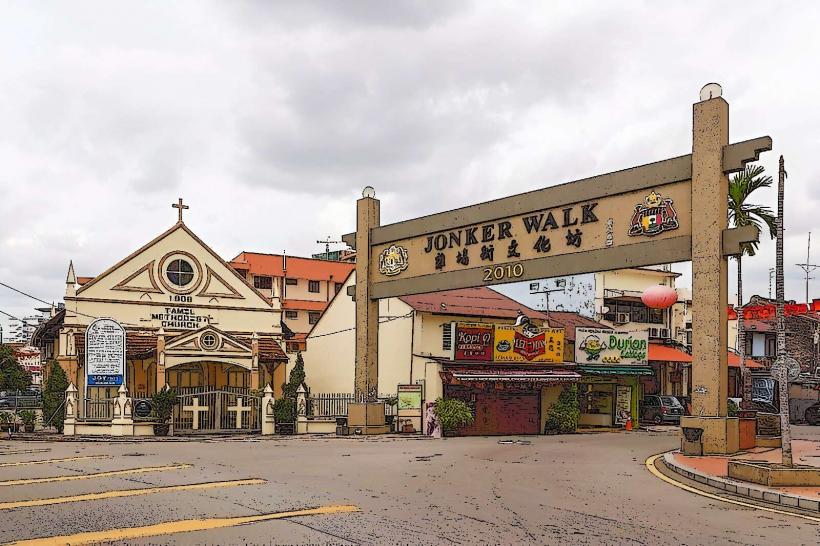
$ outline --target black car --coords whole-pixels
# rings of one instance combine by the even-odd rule
[[[659,395],[648,395],[643,398],[640,407],[640,413],[641,421],[646,422],[651,422],[659,425],[666,423],[679,424],[681,418],[684,414],[684,408],[675,396]]]
[[[806,409],[804,416],[805,421],[810,425],[814,425],[815,426],[820,425],[820,403],[818,403],[813,405]]]

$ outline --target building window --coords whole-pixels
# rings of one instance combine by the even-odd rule
[[[232,387],[236,387],[247,388],[248,373],[244,371],[227,371],[227,382],[228,386]]]
[[[295,286],[298,284],[298,280],[293,278],[286,278],[285,280],[285,284],[288,286]]]
[[[309,312],[308,315],[308,320],[309,324],[316,324],[319,320],[321,316],[321,312]]]
[[[286,310],[285,313],[285,318],[290,320],[294,320],[298,319],[298,312],[293,310]]]
[[[272,277],[266,276],[254,276],[254,287],[258,289],[272,289]]]
[[[169,281],[179,287],[183,287],[189,284],[194,279],[194,270],[189,262],[183,259],[175,259],[170,262],[166,269],[166,274]]]
[[[216,348],[218,344],[218,339],[216,335],[210,332],[203,335],[200,339],[200,343],[203,349],[212,350]]]
[[[663,309],[649,309],[649,322],[656,324],[664,324],[664,316]],[[641,305],[645,310],[645,306]]]
[[[448,351],[452,349],[452,323],[446,323],[442,325],[443,329],[442,344],[442,350]]]
[[[765,356],[772,357],[777,355],[776,338],[775,336],[766,336],[766,343]]]
[[[309,283],[308,291],[312,293],[318,293],[320,292],[320,288],[319,281],[310,280]]]
[[[342,283],[335,283],[335,293],[338,294],[341,289],[343,285]]]

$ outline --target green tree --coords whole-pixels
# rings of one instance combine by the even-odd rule
[[[295,364],[289,375],[289,381],[283,385],[283,396],[295,401],[297,397],[297,393],[299,386],[304,384],[306,376],[302,354],[300,351],[297,355]]]
[[[65,413],[63,405],[65,398],[65,392],[69,384],[67,377],[63,369],[56,360],[51,360],[49,366],[49,372],[43,393],[43,414],[44,424],[49,422],[60,432],[62,432]]]
[[[14,391],[27,389],[31,384],[31,375],[19,363],[16,358],[14,350],[11,346],[4,344],[0,344],[0,390],[7,391]]]
[[[758,189],[771,187],[773,182],[772,177],[764,174],[764,167],[760,165],[747,165],[743,171],[734,175],[729,182],[728,207],[729,222],[732,227],[756,226],[762,233],[766,229],[770,237],[774,239],[776,230],[775,215],[769,207],[749,203],[750,197]],[[742,244],[741,254],[736,257],[738,268],[737,277],[738,348],[741,364],[741,371],[743,382],[743,407],[750,407],[752,395],[752,380],[750,371],[746,365],[745,342],[745,333],[743,311],[742,259],[744,255],[754,256],[758,247],[758,242],[751,242]]]
[[[435,403],[435,415],[439,422],[443,432],[452,432],[462,427],[469,425],[475,420],[471,409],[467,403],[461,400],[454,398],[449,398],[439,397]]]
[[[575,432],[580,414],[577,385],[574,384],[563,388],[556,402],[548,410],[545,428],[549,431],[556,433],[570,433]]]

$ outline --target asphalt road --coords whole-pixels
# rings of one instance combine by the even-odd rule
[[[47,506],[19,506],[0,504],[0,542],[102,531],[95,541],[135,544],[611,544],[815,544],[820,543],[820,524],[700,497],[658,480],[643,465],[647,456],[676,447],[679,440],[669,433],[633,432],[518,438],[525,443],[501,444],[501,438],[466,438],[439,440],[400,438],[314,438],[263,439],[259,437],[179,442],[0,442],[0,503],[101,493],[113,498],[73,499]],[[336,505],[354,505],[360,510],[240,524],[217,519]],[[138,496],[117,497],[118,491],[252,478],[263,479],[263,483],[151,492]],[[197,525],[231,525],[223,528],[166,534],[187,527],[174,521],[197,519]],[[164,534],[128,539],[133,528],[167,522],[154,530]],[[60,480],[10,484],[3,480],[26,480],[68,475]],[[812,427],[797,427],[797,436],[818,436]],[[53,461],[45,464],[8,466],[10,462]],[[85,476],[114,471],[134,471],[123,474]],[[23,450],[48,450],[31,453],[13,453]]]

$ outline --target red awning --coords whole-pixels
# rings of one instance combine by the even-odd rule
[[[670,346],[654,343],[649,343],[648,358],[651,361],[680,362],[690,363],[693,361],[692,356],[680,350]]]
[[[655,343],[649,343],[648,357],[650,361],[676,362],[692,364],[693,360],[692,356],[680,350],[673,347]],[[728,351],[728,367],[740,368],[740,359],[738,355],[732,351]],[[747,358],[746,363],[749,368],[766,368],[760,362]]]
[[[453,379],[462,381],[537,382],[542,383],[565,382],[576,382],[582,377],[577,373],[564,369],[535,369],[503,368],[499,367],[491,369],[449,368],[446,373],[452,374]]]
[[[728,357],[728,366],[735,368],[740,368],[740,357],[735,353],[729,350]],[[749,368],[766,368],[763,364],[757,361],[751,359],[747,357],[746,360],[746,366]]]

